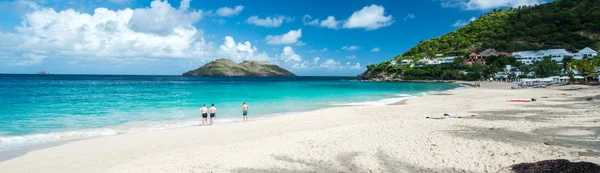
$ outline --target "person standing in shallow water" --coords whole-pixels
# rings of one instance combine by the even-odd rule
[[[202,108],[200,108],[200,111],[202,115],[202,124],[205,125],[206,125],[208,114],[208,109],[206,107],[206,103],[205,105],[204,103]]]
[[[216,113],[216,109],[214,105],[214,102],[211,106],[210,110],[209,108],[210,116],[210,125],[212,125],[214,121],[214,118]]]
[[[243,101],[242,111],[243,117],[243,121],[247,121],[248,119],[247,114],[248,116],[248,107],[249,109],[248,105],[244,102]]]

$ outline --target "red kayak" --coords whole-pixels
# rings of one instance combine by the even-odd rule
[[[530,102],[532,101],[528,99],[526,100],[507,100],[507,102]]]

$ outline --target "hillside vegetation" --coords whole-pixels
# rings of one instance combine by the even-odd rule
[[[287,70],[275,65],[262,62],[250,61],[245,61],[239,64],[227,59],[217,59],[197,69],[189,71],[183,74],[185,76],[296,76]]]
[[[585,47],[589,47],[596,50],[600,50],[600,0],[555,0],[554,2],[532,6],[523,6],[514,8],[502,9],[487,13],[469,24],[442,36],[421,42],[401,55],[396,56],[394,60],[412,59],[416,61],[424,57],[432,57],[436,54],[454,55],[465,56],[472,52],[480,52],[486,49],[491,48],[501,51],[512,52],[528,50],[535,50],[557,48],[564,48],[571,51],[577,51]],[[366,74],[370,75],[384,73],[402,76],[403,73],[395,69],[388,69],[389,60],[378,65],[369,65]]]

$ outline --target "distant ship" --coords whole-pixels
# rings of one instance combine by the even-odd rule
[[[41,71],[36,74],[40,75],[45,75],[49,74],[45,71]]]

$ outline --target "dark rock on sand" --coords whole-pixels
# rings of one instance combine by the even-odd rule
[[[549,160],[541,161],[533,163],[522,163],[513,165],[509,167],[505,168],[497,173],[600,173],[600,166],[596,164],[588,162],[571,162],[567,160],[561,159],[556,160]]]

